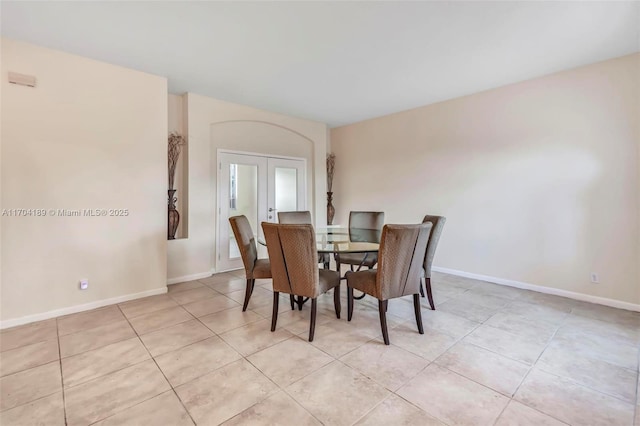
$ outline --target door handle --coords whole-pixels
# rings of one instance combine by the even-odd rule
[[[270,212],[276,211],[278,209],[270,208],[267,210]]]

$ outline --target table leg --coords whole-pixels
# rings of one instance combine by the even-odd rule
[[[358,266],[356,270],[356,272],[361,270],[361,269],[365,262],[369,253],[365,253],[365,254],[362,260]],[[362,295],[356,297],[355,295],[354,298],[355,300],[359,300],[363,299],[366,295],[367,294],[363,292]]]
[[[355,271],[354,271],[353,266],[352,264],[350,267],[350,271],[355,272],[361,271],[360,270],[364,264],[369,253],[365,253],[365,254],[362,260]],[[340,268],[340,258],[338,253],[335,253],[335,259],[338,266],[338,271],[339,275],[341,273]],[[356,296],[352,297],[356,300],[360,300],[362,299],[367,295],[363,291],[362,295],[356,297]],[[346,278],[347,277],[341,276],[340,277],[341,280],[345,280]]]

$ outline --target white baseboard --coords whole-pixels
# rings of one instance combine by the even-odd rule
[[[53,310],[42,313],[30,315],[13,319],[5,320],[0,322],[0,329],[3,329],[49,319],[61,316],[90,310],[110,305],[150,296],[167,293],[167,287],[160,288],[132,294],[125,295],[74,306]]]
[[[169,278],[167,281],[167,285],[177,284],[182,282],[195,280],[204,278],[208,278],[214,274],[213,270],[210,271],[201,273],[200,273],[182,276],[173,278]]]
[[[565,290],[537,285],[511,280],[461,271],[457,270],[433,266],[431,270],[439,272],[489,282],[496,284],[539,292],[554,295],[565,297],[577,300],[633,311],[640,312],[640,305],[622,301],[580,293]]]

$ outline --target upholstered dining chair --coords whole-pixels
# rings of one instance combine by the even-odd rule
[[[386,315],[388,300],[409,295],[413,295],[414,310],[419,333],[424,335],[420,307],[420,280],[427,242],[432,226],[431,222],[414,225],[384,225],[382,232],[379,253],[379,261],[377,269],[354,272],[348,271],[346,275],[347,282],[348,322],[352,319],[354,303],[353,289],[359,290],[378,299],[379,314],[384,343],[389,346],[389,338],[386,320]]]
[[[351,211],[349,217],[349,222],[350,240],[362,242],[379,242],[380,232],[384,224],[384,212],[355,211]],[[352,272],[355,266],[365,266],[369,269],[376,265],[379,256],[375,253],[361,254],[363,253],[346,253],[336,257],[337,271],[341,273],[341,264],[349,264]]]
[[[246,311],[255,285],[255,278],[270,278],[272,277],[269,259],[257,259],[257,250],[254,235],[248,219],[243,215],[240,216],[229,217],[229,221],[235,237],[243,262],[247,281],[243,306],[243,311]],[[293,298],[291,298],[291,306],[294,310],[294,305]]]
[[[445,216],[426,215],[423,220],[423,223],[432,223],[432,228],[431,233],[427,243],[426,251],[423,266],[423,275],[428,299],[431,309],[435,311],[435,306],[432,293],[431,282],[431,277],[432,265],[436,250],[446,220]],[[421,282],[420,289],[421,294],[424,298],[424,291]]]
[[[316,245],[314,227],[310,224],[276,224],[264,222],[262,224],[270,260],[273,279],[273,289],[274,293],[271,332],[275,331],[278,313],[279,293],[287,293],[291,296],[308,297],[311,301],[311,314],[309,334],[309,342],[313,341],[316,321],[317,301],[318,296],[332,289],[334,298],[334,306],[337,318],[340,318],[340,277],[337,272],[326,269],[319,269],[318,264],[315,260],[318,256]]]
[[[278,212],[278,220],[280,224],[312,224],[311,212],[307,211],[290,211],[288,212]],[[329,254],[318,254],[318,262],[323,264],[324,269],[329,269],[330,258]]]

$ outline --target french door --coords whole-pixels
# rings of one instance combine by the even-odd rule
[[[306,210],[306,160],[302,159],[274,157],[263,155],[224,152],[218,151],[218,218],[216,272],[243,268],[240,252],[228,220],[230,216],[245,215],[248,219],[256,239],[262,235],[261,223],[265,221],[270,222],[277,222],[277,211],[287,211]],[[260,256],[266,256],[266,251],[259,246]]]

